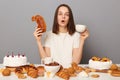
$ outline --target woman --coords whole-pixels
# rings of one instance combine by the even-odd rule
[[[88,31],[87,30],[83,33],[79,34],[81,33],[76,32],[75,27],[73,16],[71,9],[68,5],[64,4],[62,4],[58,6],[55,13],[53,26],[52,31],[48,32],[48,33],[45,39],[44,46],[42,45],[41,41],[41,37],[43,33],[41,33],[41,29],[40,28],[36,28],[35,32],[34,33],[35,38],[36,38],[40,54],[40,57],[43,58],[48,57],[52,57],[54,61],[58,62],[60,64],[64,67],[70,67],[71,63],[74,62],[78,64],[79,63],[80,63],[82,56],[82,54],[84,43],[86,39],[89,35]]]

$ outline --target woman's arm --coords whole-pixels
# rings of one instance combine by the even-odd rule
[[[38,47],[39,53],[41,58],[46,58],[44,57],[50,56],[50,48],[46,47],[43,48],[42,44],[41,39],[43,32],[42,34],[40,28],[36,28],[34,32],[34,35],[36,39]]]
[[[73,48],[73,62],[77,63],[78,64],[81,62],[83,49],[84,45],[84,43],[86,39],[89,35],[88,30],[87,30],[83,33],[81,33],[80,40],[79,48]]]
[[[50,48],[48,47],[43,47],[41,43],[42,42],[37,42],[40,55],[41,58],[50,57]]]

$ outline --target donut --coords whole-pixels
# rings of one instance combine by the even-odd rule
[[[46,31],[46,24],[43,17],[40,15],[34,15],[36,16],[32,16],[32,21],[36,21],[36,22],[38,26],[37,27],[41,29],[43,33],[44,32]]]

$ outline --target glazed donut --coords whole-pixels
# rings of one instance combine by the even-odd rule
[[[116,77],[120,77],[120,70],[113,70],[111,74],[112,76]]]
[[[41,29],[43,33],[44,32],[46,31],[46,24],[43,17],[39,15],[34,15],[36,16],[32,16],[32,21],[36,21],[36,22],[38,26],[37,27]]]

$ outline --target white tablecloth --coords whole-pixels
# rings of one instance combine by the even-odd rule
[[[77,76],[78,77],[71,77],[70,80],[120,80],[120,77],[114,77],[107,73],[100,73],[96,72],[93,72],[89,73],[89,77],[86,78]],[[23,80],[65,80],[63,79],[62,79],[56,76],[55,77],[50,79],[51,78],[47,78],[41,77],[35,78],[35,79],[28,76],[27,77],[26,79],[20,79]],[[21,80],[19,79],[18,78],[14,73],[13,71],[11,75],[6,77],[7,76],[3,76],[0,72],[0,80]],[[94,74],[92,73],[96,73],[100,75],[100,77],[98,78],[94,78],[90,77],[91,74]],[[79,66],[88,66],[86,64],[82,64]],[[0,68],[3,68],[4,67],[1,63],[0,66]],[[38,64],[35,65],[38,66]],[[118,65],[120,65],[119,63]]]

